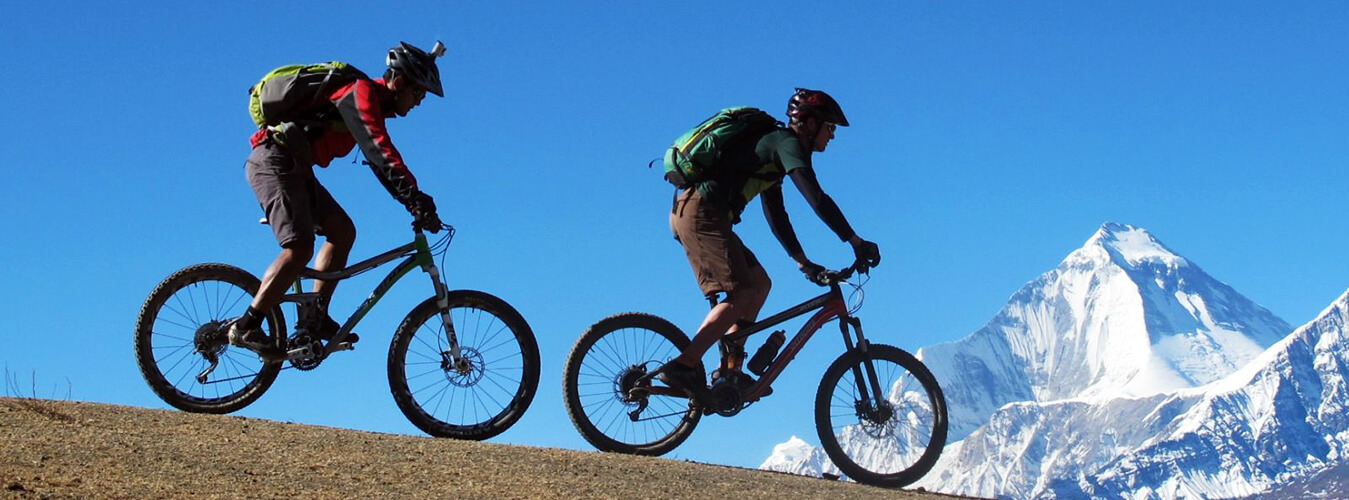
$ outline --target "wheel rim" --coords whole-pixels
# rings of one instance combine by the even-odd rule
[[[251,292],[234,283],[217,279],[193,281],[176,290],[165,299],[150,327],[149,344],[155,367],[162,379],[178,393],[180,398],[199,403],[209,403],[228,400],[249,389],[265,366],[256,354],[244,349],[230,348],[221,329],[230,320],[243,314],[253,298]],[[203,384],[195,377],[210,366],[209,356],[216,356],[220,363]],[[266,321],[262,328],[270,335],[271,325]]]
[[[444,332],[444,326],[438,314],[428,314],[410,340],[403,361],[403,369],[412,402],[433,419],[451,426],[466,427],[489,424],[512,408],[523,386],[526,360],[520,345],[508,323],[489,311],[469,306],[451,308],[450,314],[460,346],[461,358],[467,362],[463,367],[455,367]]]
[[[879,475],[896,475],[906,472],[919,462],[933,443],[936,432],[936,415],[933,402],[919,380],[903,366],[887,359],[873,359],[880,385],[886,389],[885,398],[880,404],[860,397],[851,370],[846,371],[838,379],[831,394],[829,412],[830,430],[849,459],[866,471]]]
[[[661,441],[675,433],[684,422],[684,417],[688,410],[688,399],[661,395],[647,395],[643,397],[630,398],[629,389],[637,384],[638,379],[679,354],[680,350],[668,340],[658,333],[644,328],[621,328],[608,333],[599,338],[586,350],[576,373],[576,395],[582,415],[598,432],[618,443],[640,446]],[[632,412],[641,409],[638,420],[632,420]]]

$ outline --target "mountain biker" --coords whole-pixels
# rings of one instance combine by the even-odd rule
[[[713,302],[719,292],[726,298],[713,306],[690,343],[680,355],[659,368],[659,378],[668,385],[696,396],[706,389],[701,357],[716,341],[738,329],[753,324],[770,290],[771,282],[763,267],[732,229],[749,201],[759,194],[764,213],[774,235],[807,278],[816,281],[824,268],[808,260],[795,234],[783,205],[782,178],[789,177],[819,217],[840,239],[850,243],[857,258],[877,265],[880,259],[879,246],[858,236],[833,200],[820,187],[812,166],[812,152],[824,152],[837,127],[849,125],[838,103],[825,92],[798,88],[789,100],[787,111],[790,124],[731,145],[721,152],[718,169],[711,178],[677,194],[670,218],[671,227],[684,249],[702,291]],[[725,377],[743,390],[755,381],[740,370],[745,357],[743,339],[738,346],[723,342],[723,360],[713,378]]]
[[[383,79],[358,78],[333,90],[314,106],[302,129],[291,123],[261,128],[249,138],[253,150],[245,164],[248,182],[254,191],[282,250],[264,274],[259,291],[245,313],[232,323],[228,332],[229,343],[258,352],[263,358],[276,359],[285,355],[260,328],[266,312],[274,307],[314,254],[315,233],[324,236],[326,241],[315,258],[314,270],[329,271],[344,269],[356,235],[353,221],[314,176],[313,165],[327,167],[334,158],[347,155],[357,144],[380,183],[414,216],[414,228],[437,232],[442,228],[432,197],[421,191],[386,130],[386,119],[405,115],[420,104],[428,92],[444,98],[436,57],[444,50],[439,45],[433,55],[404,42],[388,51]],[[337,282],[316,279],[312,290],[321,295],[320,303],[327,306]],[[329,341],[340,326],[326,314],[315,336]],[[302,141],[284,133],[296,130],[304,130]],[[354,343],[359,337],[349,333],[346,339]]]

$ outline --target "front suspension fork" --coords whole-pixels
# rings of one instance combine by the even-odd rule
[[[870,343],[863,334],[860,319],[850,316],[839,317],[839,327],[847,348],[846,352],[853,352],[854,348],[861,354],[861,362],[855,365],[851,369],[858,392],[857,396],[859,405],[863,403],[870,408],[879,408],[884,404],[885,392],[881,386],[873,361],[869,354]],[[850,326],[857,340],[855,346],[849,331]]]
[[[442,279],[438,268],[433,264],[424,265],[425,270],[430,276],[434,286],[436,303],[448,347],[448,350],[442,353],[442,367],[447,370],[452,369],[461,373],[467,373],[470,368],[469,361],[463,357],[451,316],[449,312],[449,289]]]

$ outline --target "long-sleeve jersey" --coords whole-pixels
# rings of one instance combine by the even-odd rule
[[[318,166],[327,167],[334,158],[346,156],[358,144],[376,176],[393,197],[409,207],[414,202],[418,189],[416,181],[388,134],[385,121],[394,115],[393,105],[394,95],[380,78],[372,80],[360,78],[338,88],[327,97],[329,103],[316,106],[312,111],[317,123],[310,125],[309,135],[313,159]],[[254,148],[267,139],[269,131],[263,127],[249,139]]]
[[[713,180],[702,183],[698,188],[703,196],[726,203],[736,222],[750,200],[761,194],[764,213],[770,228],[789,255],[796,256],[803,254],[802,248],[791,224],[784,205],[782,183],[784,177],[791,177],[793,183],[823,222],[842,240],[849,240],[856,234],[835,202],[822,189],[813,170],[811,153],[803,148],[795,134],[789,129],[779,129],[767,133],[756,140],[748,140],[723,150],[720,164],[726,168],[718,171]]]

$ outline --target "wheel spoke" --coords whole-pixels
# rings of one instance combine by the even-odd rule
[[[400,408],[413,423],[432,435],[484,439],[505,430],[528,405],[537,384],[538,368],[537,353],[528,327],[505,316],[503,304],[484,299],[485,305],[456,298],[455,291],[451,295],[450,314],[456,333],[460,358],[444,365],[450,351],[439,311],[431,300],[414,310],[395,337],[390,369],[391,385]],[[467,363],[467,369],[461,372],[459,363]]]
[[[673,449],[691,433],[701,415],[688,410],[686,399],[647,394],[645,406],[635,421],[629,415],[639,408],[637,402],[627,400],[626,391],[649,370],[677,355],[689,340],[676,328],[657,317],[636,313],[631,313],[608,318],[591,327],[577,342],[567,362],[564,375],[567,409],[578,429],[587,440],[601,450],[658,455]]]
[[[137,321],[136,357],[151,388],[169,404],[187,411],[219,413],[232,412],[252,402],[269,387],[279,371],[279,362],[268,366],[256,359],[240,358],[234,349],[224,348],[200,337],[226,319],[240,314],[258,286],[257,279],[241,269],[220,264],[201,264],[175,272],[158,285],[148,298]],[[195,377],[210,365],[206,358],[212,354],[219,356],[215,371],[206,384],[199,383]],[[268,319],[267,329],[273,329],[273,321]]]
[[[833,464],[851,479],[883,486],[904,486],[920,478],[932,467],[945,443],[946,420],[944,402],[935,381],[915,358],[894,347],[873,344],[867,355],[856,352],[846,354],[829,366],[816,399],[816,417],[822,443]],[[887,391],[881,401],[877,402],[877,390],[856,388],[855,369],[865,373],[869,362],[882,389]],[[873,395],[863,400],[859,395],[864,393]]]

